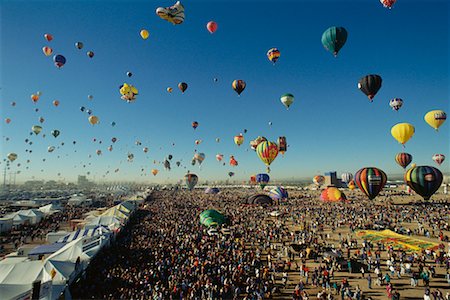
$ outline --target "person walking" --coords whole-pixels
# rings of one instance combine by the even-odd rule
[[[369,273],[367,278],[368,286],[369,289],[372,289],[372,279],[370,273]]]

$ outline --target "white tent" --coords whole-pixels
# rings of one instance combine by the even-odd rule
[[[51,282],[51,277],[44,268],[44,265],[42,261],[21,261],[23,262],[8,264],[0,264],[0,291],[1,299],[26,299],[27,297],[31,297],[33,287],[33,283],[37,281],[41,281],[40,298],[38,299],[50,299],[52,280]]]
[[[44,206],[43,206],[39,208],[39,212],[40,211],[46,215],[50,215],[56,212],[61,211],[61,207],[53,204],[49,204]]]
[[[30,224],[35,225],[33,224],[38,224],[44,217],[44,213],[37,209],[29,209],[27,210],[21,210],[17,212],[18,215],[23,216],[30,218]]]

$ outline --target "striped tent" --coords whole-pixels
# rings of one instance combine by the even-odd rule
[[[69,243],[75,240],[86,237],[90,237],[98,235],[102,235],[111,231],[105,226],[100,226],[102,225],[91,228],[87,228],[79,229],[76,231],[72,232],[69,234],[58,240],[58,243]]]

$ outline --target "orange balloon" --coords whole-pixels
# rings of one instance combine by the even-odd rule
[[[35,103],[39,100],[39,96],[36,94],[32,94],[31,97],[32,101]]]
[[[58,106],[60,102],[58,100],[54,100],[53,103],[53,104],[56,108]]]

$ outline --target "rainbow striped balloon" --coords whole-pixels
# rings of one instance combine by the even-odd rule
[[[278,154],[278,146],[275,142],[265,141],[260,143],[259,143],[256,149],[256,152],[261,161],[265,163],[268,166],[272,163],[277,156]]]
[[[383,188],[387,181],[387,175],[381,170],[377,168],[373,167],[366,167],[368,168],[363,168],[358,171],[355,176],[356,183],[360,190],[367,195],[370,200],[374,199],[380,192]]]
[[[438,190],[442,183],[443,179],[443,175],[439,169],[429,166],[418,166],[409,169],[405,174],[404,179],[408,186],[412,189],[418,194],[423,197],[424,200],[429,200],[432,195]]]

